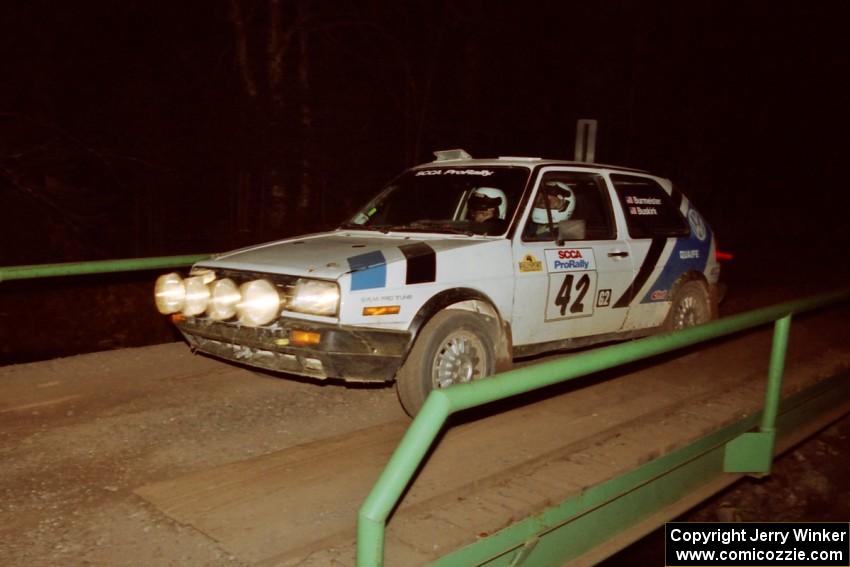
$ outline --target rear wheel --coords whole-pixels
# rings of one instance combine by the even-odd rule
[[[674,295],[669,313],[664,327],[668,330],[679,330],[705,323],[713,319],[715,311],[712,307],[712,301],[707,285],[700,281],[688,281],[678,288]]]
[[[415,416],[432,390],[479,379],[494,373],[495,367],[495,335],[493,328],[483,316],[462,310],[445,310],[434,316],[421,331],[406,361],[398,373],[396,379],[396,392],[403,407],[410,416]]]

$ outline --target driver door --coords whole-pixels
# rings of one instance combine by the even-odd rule
[[[605,178],[597,172],[549,168],[542,171],[518,232],[514,236],[513,247],[515,282],[512,328],[514,345],[520,346],[612,332],[622,328],[628,309],[614,309],[614,302],[622,295],[633,279],[634,266],[628,242],[618,232],[612,205],[610,188]],[[539,192],[556,185],[567,186],[575,201],[568,218],[560,221],[556,211],[534,215],[535,204],[548,207],[544,199],[536,199]],[[534,223],[534,217],[552,219],[557,236],[551,232],[549,223]]]

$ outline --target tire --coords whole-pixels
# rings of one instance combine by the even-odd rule
[[[408,415],[414,417],[421,408],[431,390],[483,378],[494,373],[496,362],[495,348],[496,338],[494,328],[483,316],[466,311],[449,309],[439,312],[421,330],[405,362],[398,372],[396,378],[396,391],[401,404]]]
[[[713,308],[711,296],[705,283],[693,280],[686,282],[679,286],[674,295],[669,312],[664,324],[664,328],[671,331],[684,329],[708,322],[715,318],[716,309]]]

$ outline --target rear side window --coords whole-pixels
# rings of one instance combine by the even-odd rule
[[[665,190],[653,179],[635,176],[618,174],[612,174],[611,179],[623,209],[627,224],[629,235],[634,238],[677,237],[689,235],[689,228],[688,224]]]

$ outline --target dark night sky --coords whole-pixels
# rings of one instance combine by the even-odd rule
[[[476,157],[513,154],[571,158],[576,118],[600,119],[599,161],[641,167],[673,178],[701,207],[730,249],[813,238],[830,247],[850,242],[844,211],[850,202],[842,177],[848,118],[848,48],[840,3],[820,2],[784,6],[774,2],[374,2],[330,3],[265,0],[218,0],[206,2],[12,2],[2,7],[0,117],[0,193],[4,207],[2,265],[208,251],[334,225],[402,168],[431,158],[431,150],[462,146]],[[273,80],[271,53],[280,53],[279,80]],[[256,97],[245,90],[245,69],[255,82]],[[276,52],[268,48],[275,28],[281,41]],[[244,40],[246,64],[239,64],[240,36]]]

